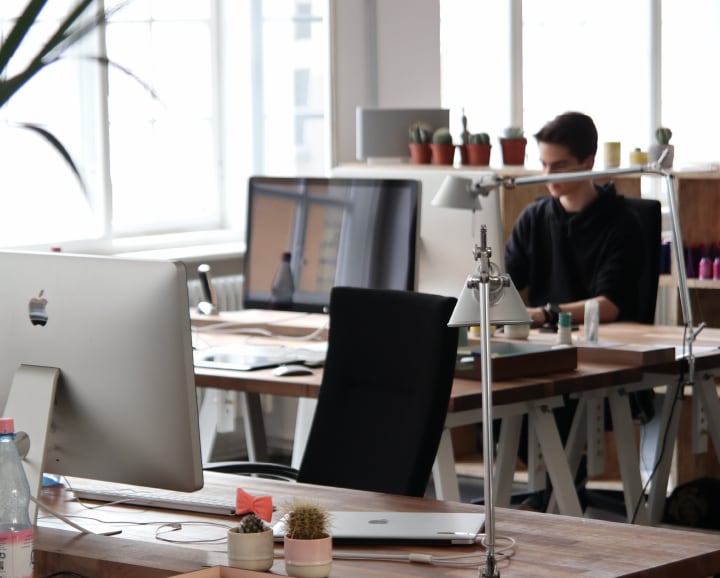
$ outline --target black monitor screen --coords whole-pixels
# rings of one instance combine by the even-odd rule
[[[258,176],[250,178],[247,219],[247,248],[244,264],[244,308],[270,308],[272,283],[284,253],[290,252],[294,287],[291,309],[304,312],[321,312],[328,306],[330,289],[335,285],[389,289],[414,290],[416,272],[415,261],[420,184],[416,180]]]

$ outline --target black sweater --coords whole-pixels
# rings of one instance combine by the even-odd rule
[[[639,291],[634,280],[642,259],[640,223],[634,213],[627,207],[624,197],[616,192],[614,184],[601,185],[596,185],[599,194],[594,201],[578,213],[567,213],[558,200],[550,196],[542,196],[523,210],[514,226],[505,254],[506,268],[518,289],[528,288],[528,298],[530,306],[542,306],[548,303],[566,303],[604,295],[620,309],[618,320],[637,320]]]

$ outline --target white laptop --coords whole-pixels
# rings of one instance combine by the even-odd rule
[[[368,512],[330,511],[333,542],[358,543],[429,543],[441,545],[472,544],[476,542],[478,536],[483,530],[485,515],[474,512],[451,513],[447,512]],[[275,540],[281,540],[285,533],[284,521],[280,520],[273,527]]]
[[[204,367],[214,369],[227,369],[239,371],[249,371],[277,366],[285,364],[303,364],[313,367],[324,365],[327,348],[327,342],[315,344],[306,344],[302,346],[264,345],[256,345],[238,344],[208,348],[209,349],[194,351],[194,363],[196,367]]]

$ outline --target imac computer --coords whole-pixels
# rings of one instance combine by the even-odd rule
[[[249,179],[247,223],[247,247],[244,263],[243,308],[269,309],[272,283],[283,253],[290,252],[294,287],[291,310],[303,312],[321,312],[328,307],[331,288],[336,285],[388,289],[414,290],[416,279],[416,255],[420,186],[419,181],[408,179],[285,177],[256,176]]]
[[[192,491],[202,487],[203,479],[185,267],[180,263],[56,253],[0,252],[0,269],[4,273],[0,293],[0,407],[3,415],[15,418],[16,430],[28,433],[31,447],[24,461],[33,496],[38,492],[43,472],[171,490]]]

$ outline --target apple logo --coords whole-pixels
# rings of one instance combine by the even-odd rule
[[[30,299],[28,307],[30,320],[33,325],[38,325],[45,326],[48,320],[47,310],[46,312],[47,300],[43,296],[45,290],[40,290],[38,297],[34,297]]]

